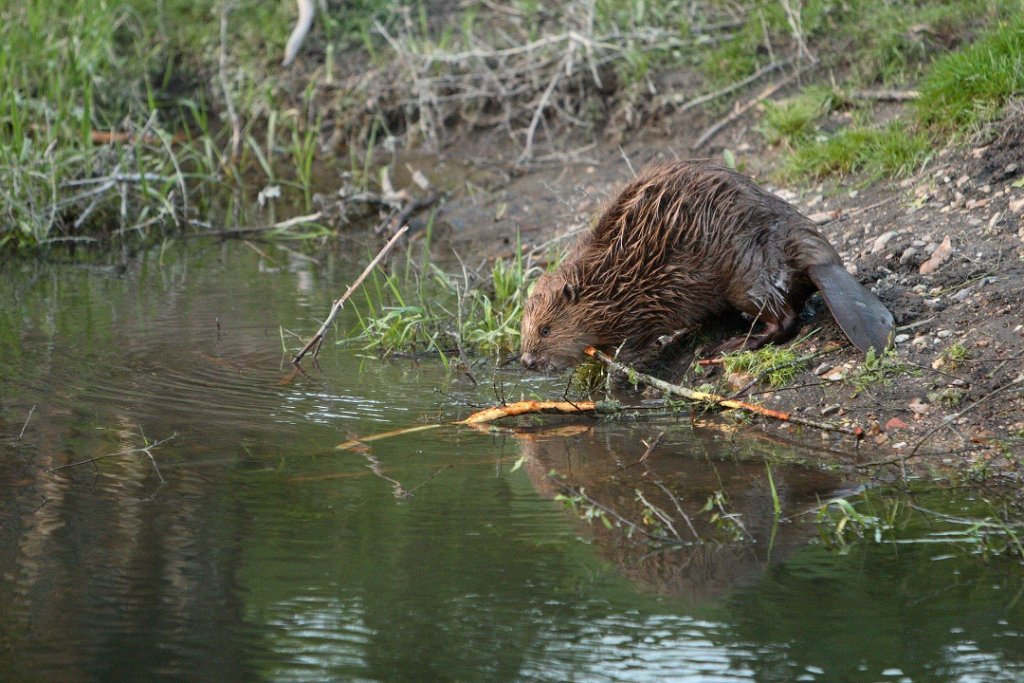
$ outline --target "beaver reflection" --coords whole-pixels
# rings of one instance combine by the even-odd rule
[[[547,496],[575,495],[582,491],[590,503],[596,503],[638,524],[653,506],[668,515],[675,530],[685,543],[654,551],[648,538],[636,533],[630,539],[623,527],[609,529],[599,522],[590,525],[598,549],[626,575],[644,589],[677,596],[697,603],[758,579],[767,568],[788,556],[814,536],[813,514],[775,524],[772,497],[764,457],[772,448],[761,443],[730,444],[708,429],[691,432],[684,426],[672,427],[664,442],[643,462],[639,462],[647,449],[641,440],[657,433],[653,428],[594,428],[578,426],[570,437],[565,430],[516,434],[525,458],[524,467],[538,491]],[[784,519],[813,508],[844,486],[838,475],[798,465],[774,465],[771,471]],[[703,510],[711,499],[713,510]]]

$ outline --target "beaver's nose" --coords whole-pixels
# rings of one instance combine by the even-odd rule
[[[537,360],[535,356],[528,352],[524,352],[526,353],[521,354],[520,361],[524,368],[531,370],[537,369]]]

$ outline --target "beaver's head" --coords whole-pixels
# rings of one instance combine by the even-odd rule
[[[572,366],[581,361],[585,347],[597,344],[597,338],[591,331],[586,315],[586,307],[581,305],[578,285],[569,280],[561,270],[555,273],[542,275],[535,284],[531,295],[526,304],[521,329],[521,364],[528,369],[546,371],[558,371]]]

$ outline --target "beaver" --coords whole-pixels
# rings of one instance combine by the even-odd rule
[[[894,320],[886,306],[847,272],[837,252],[815,226],[792,205],[763,189],[747,176],[703,159],[654,165],[644,168],[604,210],[591,229],[582,235],[557,270],[541,276],[525,306],[521,330],[521,363],[528,369],[555,371],[577,364],[588,345],[629,360],[651,356],[714,316],[735,308],[763,324],[759,331],[729,339],[717,347],[719,352],[755,348],[791,337],[796,330],[799,310],[817,288],[842,330],[859,350],[880,352],[889,346]]]

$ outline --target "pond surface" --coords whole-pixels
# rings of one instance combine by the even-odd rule
[[[823,452],[796,453],[765,431],[735,434],[673,418],[609,422],[552,417],[481,431],[451,426],[382,440],[356,452],[335,449],[352,436],[453,419],[495,401],[490,369],[479,370],[479,386],[432,361],[382,360],[353,348],[325,345],[319,364],[294,373],[282,348],[282,328],[308,337],[360,265],[330,262],[323,268],[272,246],[190,244],[143,256],[123,274],[78,267],[6,263],[0,272],[0,680],[497,680],[1018,681],[1024,679],[1024,576],[1014,561],[974,557],[968,544],[947,544],[936,521],[911,517],[897,543],[856,542],[840,551],[820,541],[816,502],[856,485],[819,464]],[[661,510],[685,544],[659,549],[599,517],[601,506],[634,522]],[[560,381],[528,377],[514,392],[560,396]],[[977,502],[938,492],[923,501],[952,514]],[[771,493],[774,484],[785,520],[776,524]],[[645,445],[663,431],[664,439],[644,462]],[[497,376],[511,388],[519,373]]]

